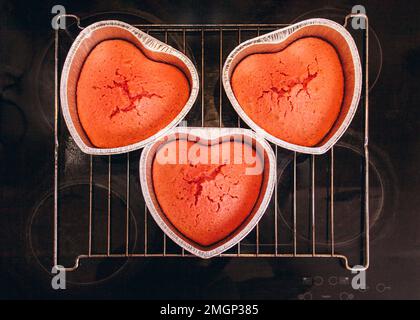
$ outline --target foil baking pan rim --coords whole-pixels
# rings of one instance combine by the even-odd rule
[[[331,20],[319,18],[305,20],[300,22],[245,41],[232,50],[225,62],[222,72],[222,82],[227,96],[235,110],[244,122],[253,130],[261,136],[280,147],[297,152],[316,155],[326,153],[342,136],[348,128],[357,110],[361,95],[362,83],[362,70],[359,53],[353,38],[349,32],[341,25]],[[285,42],[296,33],[309,26],[317,26],[329,28],[333,31],[338,32],[344,39],[350,51],[353,63],[354,81],[354,88],[349,108],[344,119],[331,137],[326,140],[320,145],[312,147],[303,146],[290,143],[274,136],[269,133],[257,124],[248,116],[240,105],[235,96],[231,84],[231,74],[239,61],[236,61],[238,56],[246,50],[253,47],[266,44],[271,45],[281,44]],[[262,52],[257,50],[255,53]]]
[[[157,224],[167,236],[182,248],[195,255],[201,258],[207,259],[219,255],[237,244],[253,230],[264,214],[270,202],[276,183],[276,159],[273,150],[267,141],[251,130],[242,128],[214,128],[208,127],[204,128],[200,127],[177,127],[169,132],[158,141],[145,147],[141,155],[139,163],[139,172],[141,188],[146,205],[151,215]],[[211,141],[225,137],[239,136],[247,136],[260,145],[263,149],[267,158],[268,168],[264,167],[265,190],[261,192],[257,202],[259,204],[248,221],[243,223],[235,232],[217,244],[206,249],[185,237],[170,223],[161,209],[154,193],[151,172],[152,169],[151,162],[156,153],[158,146],[164,142],[165,137],[169,138],[184,134],[202,138]]]
[[[181,52],[153,37],[133,26],[124,22],[116,20],[104,20],[92,24],[83,29],[75,39],[67,54],[62,71],[60,83],[60,98],[62,114],[71,136],[82,152],[92,155],[109,155],[125,153],[140,149],[162,136],[181,122],[192,108],[197,98],[199,90],[199,79],[197,70],[191,60]],[[151,53],[163,53],[175,57],[185,65],[189,73],[186,75],[190,83],[190,93],[189,98],[183,108],[173,120],[166,126],[153,135],[145,139],[130,145],[112,148],[101,148],[89,145],[83,141],[82,136],[89,140],[85,132],[75,127],[74,120],[71,116],[68,95],[68,80],[71,70],[73,61],[84,41],[96,32],[101,29],[110,27],[119,28],[135,37],[136,39],[147,52],[144,54]]]

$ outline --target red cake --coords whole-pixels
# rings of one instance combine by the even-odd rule
[[[102,148],[111,148],[129,145],[146,139],[168,125],[184,107],[189,97],[189,83],[183,72],[174,66],[149,59],[133,44],[124,40],[107,40],[100,43],[91,51],[83,65],[77,85],[77,109],[80,121],[86,134],[94,146]]]
[[[335,49],[326,41],[313,37],[308,37],[297,40],[281,51],[273,53],[262,53],[249,55],[238,64],[233,73],[231,82],[233,91],[238,102],[248,116],[258,125],[272,135],[287,142],[303,146],[314,146],[321,142],[330,130],[339,115],[344,91],[344,80],[343,71],[339,57]]]
[[[172,224],[186,237],[203,246],[209,246],[225,238],[239,227],[251,212],[259,196],[262,182],[262,159],[250,145],[239,142],[224,142],[210,147],[199,142],[183,141],[185,147],[180,148],[180,140],[173,140],[160,147],[153,162],[152,175],[154,190],[161,209]],[[210,161],[197,163],[192,163],[190,158],[182,163],[179,157],[171,163],[161,163],[160,159],[167,154],[179,154],[179,149],[190,152],[191,148],[202,154],[208,151]],[[245,154],[253,154],[252,161],[243,160]],[[255,168],[256,166],[261,169],[249,174],[248,168]],[[233,161],[234,153],[240,157]],[[234,148],[241,148],[239,152]],[[214,150],[218,147],[219,153]]]

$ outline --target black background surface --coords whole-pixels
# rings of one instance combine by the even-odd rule
[[[37,193],[53,169],[53,131],[47,126],[40,126],[39,115],[34,107],[34,91],[45,82],[47,91],[52,89],[43,77],[36,72],[41,57],[53,38],[50,9],[57,2],[0,1],[0,134],[0,298],[12,299],[17,298],[104,298],[183,299],[209,298],[300,299],[305,292],[311,292],[313,298],[324,299],[350,297],[341,293],[348,292],[355,299],[420,299],[420,253],[419,176],[420,146],[419,142],[420,64],[420,3],[416,1],[371,1],[361,2],[367,9],[371,25],[377,35],[382,48],[383,58],[381,75],[371,92],[370,142],[379,152],[384,162],[384,174],[391,176],[393,205],[384,208],[386,215],[396,217],[384,221],[390,231],[372,244],[372,262],[367,275],[369,288],[364,292],[357,292],[327,283],[331,276],[352,276],[335,260],[267,260],[245,259],[216,263],[209,268],[183,260],[156,259],[145,264],[134,259],[124,270],[110,280],[91,285],[70,285],[65,291],[53,291],[50,286],[50,277],[33,259],[27,244],[28,222],[32,215]],[[351,1],[221,1],[117,1],[61,1],[69,13],[84,17],[95,13],[108,11],[147,12],[167,23],[289,23],[306,14],[314,17],[313,10],[323,16],[338,10],[349,12],[355,3]],[[324,280],[321,285],[304,283],[303,277],[317,277]],[[19,106],[19,110],[11,108],[10,104]],[[371,59],[379,59],[378,54]]]

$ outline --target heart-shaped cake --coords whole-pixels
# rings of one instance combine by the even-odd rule
[[[236,230],[244,221],[250,213],[258,199],[262,183],[262,174],[263,162],[250,145],[233,141],[222,142],[214,145],[210,145],[184,140],[173,140],[160,147],[153,162],[152,176],[154,191],[160,206],[168,219],[180,232],[188,238],[203,246],[209,246],[225,238]],[[167,159],[167,155],[178,155],[175,161],[161,161],[161,159]],[[183,163],[179,160],[181,152],[188,155]],[[253,161],[245,161],[245,154],[251,155]],[[260,168],[253,172],[247,173],[247,168]],[[195,161],[193,157],[199,157],[200,161]]]
[[[139,149],[162,136],[180,122],[192,107],[198,94],[199,88],[198,73],[190,59],[185,55],[169,45],[126,23],[114,19],[93,23],[82,30],[71,45],[62,70],[60,85],[60,94],[62,114],[73,140],[84,153],[95,155],[108,155],[128,152]]]
[[[290,143],[303,146],[313,146],[319,143],[331,129],[339,114],[343,99],[344,79],[340,60],[336,51],[328,42],[314,37],[308,37],[297,40],[279,52],[253,54],[248,56],[239,63],[233,73],[231,79],[233,91],[240,105],[253,121],[272,135]]]
[[[191,128],[177,127],[160,139],[145,147],[141,155],[139,169],[142,192],[147,206],[157,224],[173,241],[186,250],[202,258],[208,258],[219,255],[239,242],[253,229],[263,215],[270,201],[276,180],[276,160],[272,149],[268,143],[250,130],[239,128]]]
[[[112,148],[124,146],[146,139],[168,125],[183,108],[189,97],[189,83],[182,71],[172,65],[151,60],[142,53],[138,48],[128,41],[115,39],[101,42],[91,51],[82,68],[77,86],[77,108],[80,121],[83,128],[93,145],[102,148]]]
[[[232,105],[244,122],[260,135],[278,146],[297,152],[313,154],[322,154],[328,151],[345,132],[354,116],[360,100],[362,85],[362,68],[357,47],[350,33],[342,25],[327,19],[316,18],[303,21],[248,40],[237,46],[228,56],[223,67],[222,80],[226,94]]]

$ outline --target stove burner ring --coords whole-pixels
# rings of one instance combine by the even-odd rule
[[[375,179],[371,178],[374,174],[379,185],[379,198],[375,210],[372,210],[373,204],[371,203],[370,221],[371,241],[374,241],[376,233],[372,235],[372,231],[379,221],[383,213],[385,198],[385,194],[388,193],[386,185],[390,185],[390,181],[383,181],[384,178],[378,168],[380,166],[378,158],[373,156],[371,152],[370,161],[371,183]],[[337,248],[344,247],[353,243],[361,237],[364,231],[361,231],[352,235],[346,234],[341,234],[337,238],[337,225],[336,228],[336,232],[335,247]],[[293,231],[292,221],[290,221],[288,209],[285,209],[279,200],[278,207],[279,217],[288,230]],[[288,166],[293,165],[293,159],[284,162],[282,166],[278,170],[279,193],[280,192],[282,175],[286,174]],[[341,141],[335,147],[337,151],[338,148],[348,150],[359,155],[362,155],[362,151],[357,149],[353,145],[347,144]],[[298,239],[306,242],[311,240],[310,235],[304,234],[298,230],[297,235]],[[328,245],[325,241],[316,241],[316,245],[323,246]],[[291,193],[289,185],[283,187],[287,188]],[[336,218],[336,224],[340,221]],[[294,196],[289,194],[289,198]],[[335,202],[337,207],[337,199]],[[372,192],[370,197],[372,199]]]
[[[10,147],[14,148],[18,145],[22,143],[26,135],[28,129],[28,125],[26,117],[24,112],[21,107],[16,104],[6,100],[0,99],[0,142],[5,148]]]
[[[37,85],[35,92],[35,100],[40,117],[50,130],[54,130],[54,62],[54,38],[52,37],[38,57],[35,67],[35,81]],[[85,16],[81,20],[82,26],[87,25],[100,20],[111,19],[120,19],[123,21],[128,21],[135,18],[136,23],[150,23],[152,28],[154,24],[163,23],[160,19],[149,13],[137,10],[135,13],[121,12],[116,11],[97,13]],[[74,19],[68,19],[67,29],[64,31],[72,42],[75,38],[80,30],[77,28],[77,24]],[[68,50],[70,46],[63,46],[62,39],[59,43],[59,63],[58,67],[59,77],[61,73],[61,68],[67,53],[64,49]],[[170,35],[170,39],[175,43],[178,50],[182,51],[182,37]],[[185,50],[188,56],[192,61],[195,66],[196,64],[191,48],[188,45],[187,40]],[[58,80],[58,88],[59,86],[59,79]]]
[[[44,236],[52,233],[53,191],[49,191],[41,200],[35,208],[29,223],[28,229],[29,245],[32,255],[40,266],[46,273],[51,274],[48,265],[52,268],[52,238]],[[89,264],[94,263],[96,268],[89,267],[83,272],[78,272],[79,268],[73,272],[66,273],[66,282],[75,285],[89,285],[102,283],[111,279],[121,272],[128,264],[130,258],[123,258],[121,259],[89,259]],[[82,198],[90,194],[79,189],[89,188],[89,183],[81,182],[75,183],[70,183],[60,186],[59,190],[61,199],[65,198],[70,196],[69,202],[74,201],[73,206],[80,208],[80,204],[87,200]],[[130,236],[132,240],[129,244],[131,252],[135,251],[138,234],[137,219],[130,208],[130,225],[131,229]],[[120,205],[126,206],[126,200],[112,189],[111,196],[111,202],[120,202]],[[98,184],[93,184],[93,192],[100,193],[98,192],[107,193],[107,188]],[[46,223],[42,219],[48,218],[47,213],[50,214],[50,221]],[[71,236],[67,236],[62,242],[68,241]],[[81,210],[72,210],[73,213],[82,212]],[[79,217],[74,217],[74,220],[80,221]],[[49,227],[51,232],[45,232]],[[48,256],[43,258],[43,252]],[[82,234],[88,234],[84,231],[81,231]],[[36,232],[37,227],[40,232]],[[97,279],[98,275],[101,278]],[[108,268],[112,270],[105,270]],[[96,279],[91,280],[92,277]]]

